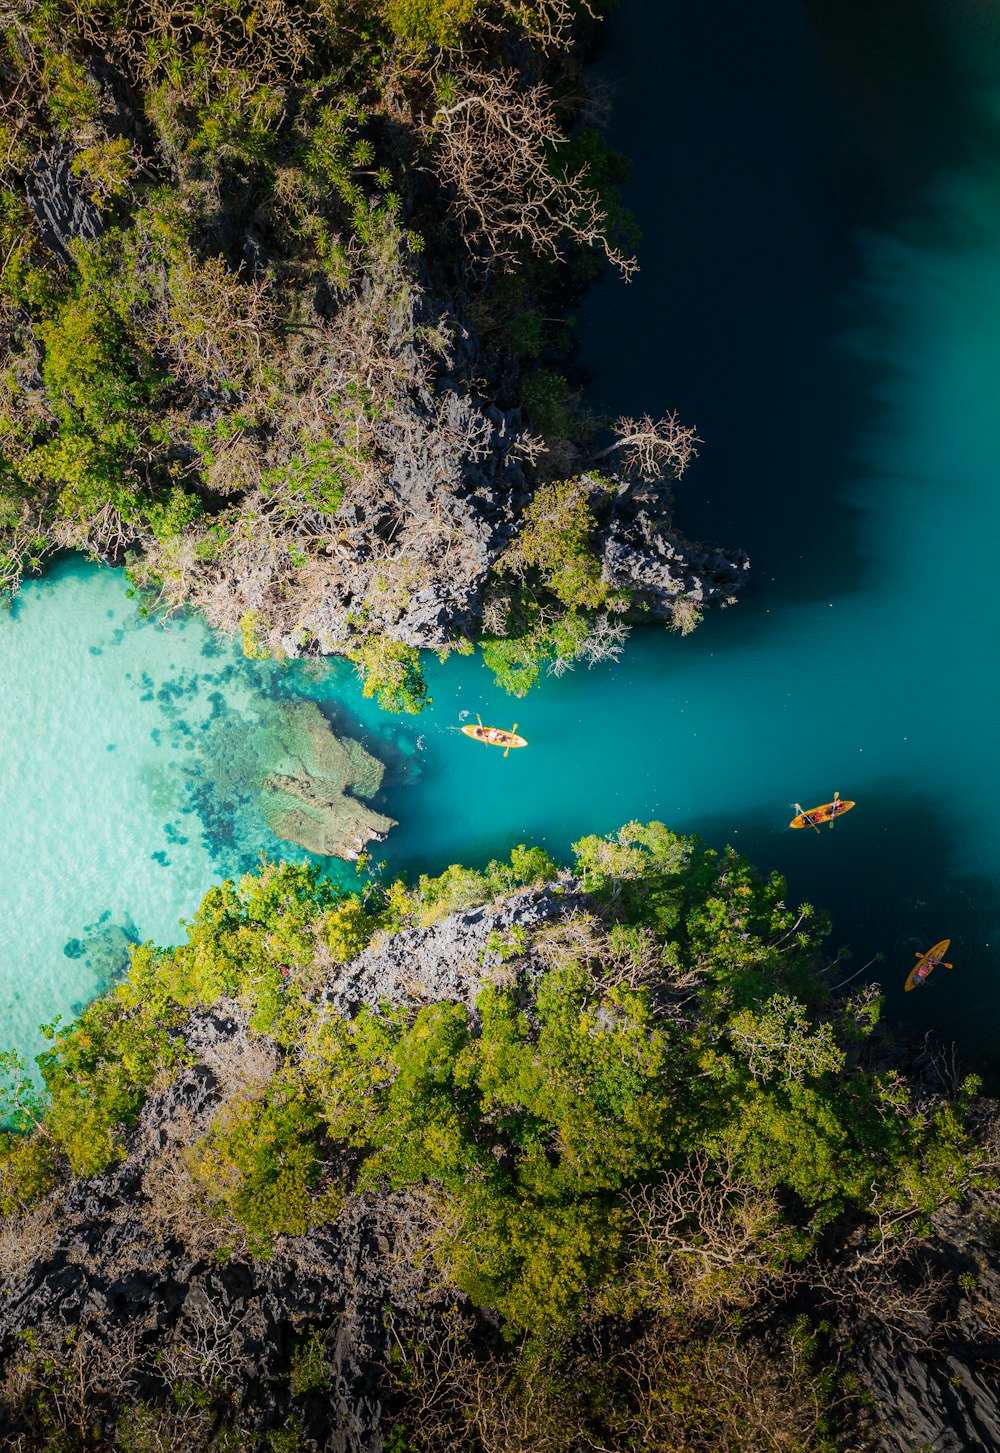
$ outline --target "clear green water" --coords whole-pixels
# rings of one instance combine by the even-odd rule
[[[278,850],[252,805],[253,737],[275,696],[307,692],[388,762],[382,808],[401,820],[383,852],[394,869],[477,861],[528,838],[564,853],[576,836],[652,815],[787,872],[791,892],[831,908],[859,966],[876,952],[893,1011],[962,1044],[972,1059],[994,1060],[1000,959],[1000,696],[994,655],[1000,609],[994,560],[1000,528],[1000,28],[996,10],[972,3],[921,7],[923,26],[903,26],[913,7],[884,5],[879,34],[827,3],[673,8],[625,2],[602,65],[617,94],[615,141],[637,158],[630,199],[645,233],[644,271],[628,291],[604,285],[584,311],[582,331],[596,398],[613,410],[679,407],[709,441],[682,498],[681,517],[694,531],[747,546],[757,569],[753,590],[686,640],[645,632],[617,667],[577,672],[518,704],[499,694],[478,664],[458,659],[430,670],[433,705],[419,720],[379,717],[343,667],[318,682],[302,670],[252,667],[193,621],[164,627],[140,621],[115,574],[70,562],[28,589],[14,616],[0,619],[0,884],[0,1004],[6,1040],[30,1045],[34,1025],[85,1000],[100,987],[116,943],[87,946],[88,924],[111,923],[168,942],[209,882]],[[903,1000],[900,984],[916,949],[949,935],[958,969]],[[505,759],[458,734],[465,711],[504,726],[516,718],[531,747]],[[794,804],[826,801],[837,788],[860,806],[822,836],[787,831]],[[671,48],[686,57],[663,86],[662,57]]]

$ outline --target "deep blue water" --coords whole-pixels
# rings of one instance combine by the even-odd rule
[[[550,681],[522,703],[503,697],[477,662],[456,658],[429,671],[434,703],[420,719],[379,717],[343,665],[318,682],[301,668],[258,670],[229,657],[220,719],[251,725],[275,694],[307,692],[320,698],[336,724],[360,734],[388,761],[383,807],[401,822],[383,849],[391,867],[434,869],[459,859],[474,863],[530,838],[563,855],[577,836],[652,815],[786,872],[790,894],[829,907],[858,967],[876,953],[891,1007],[914,1029],[958,1039],[973,1062],[995,1060],[1000,932],[1000,694],[993,654],[1000,614],[992,561],[1000,522],[1000,12],[985,0],[837,5],[827,0],[675,7],[623,0],[599,64],[616,103],[611,138],[636,159],[628,197],[644,233],[641,275],[628,289],[608,278],[582,309],[580,331],[594,402],[612,413],[678,408],[706,441],[678,496],[678,519],[691,533],[747,547],[755,581],[739,603],[682,640],[659,631],[638,632],[621,664]],[[41,822],[27,851],[11,848],[0,863],[9,913],[0,952],[21,1029],[95,991],[95,974],[63,948],[104,914],[164,941],[211,880],[274,850],[254,817],[244,769],[227,781],[225,752],[178,776],[184,745],[157,747],[125,676],[123,651],[190,696],[180,719],[198,726],[203,675],[220,673],[195,622],[180,637],[135,617],[118,577],[75,563],[26,592],[17,614],[0,622],[4,822]],[[459,735],[463,712],[506,726],[516,718],[531,747],[504,759]],[[904,1001],[900,987],[915,950],[951,936],[956,967]],[[859,807],[822,836],[788,831],[794,802],[825,802],[837,789]],[[111,717],[118,751],[49,774],[45,755],[100,736]],[[110,609],[126,636],[100,659]],[[202,771],[203,812],[177,813]],[[80,725],[66,736],[56,729],[68,712]],[[167,821],[189,844],[164,842]]]
[[[627,196],[645,233],[644,270],[625,298],[605,281],[585,309],[580,326],[595,399],[612,413],[677,407],[705,438],[702,457],[678,493],[682,520],[692,534],[740,541],[754,560],[754,583],[738,608],[697,638],[723,665],[717,693],[743,725],[730,748],[769,804],[802,762],[832,762],[829,784],[860,802],[836,851],[793,835],[771,839],[765,809],[740,822],[739,845],[787,872],[791,888],[833,908],[838,930],[865,960],[876,951],[893,1013],[959,1041],[970,1057],[995,1063],[1000,926],[997,777],[1000,706],[995,661],[1000,612],[993,583],[1000,439],[1000,13],[991,0],[777,0],[767,7],[622,5],[601,68],[614,102],[610,137],[636,160]],[[936,929],[953,938],[962,970],[903,1001],[899,973]]]

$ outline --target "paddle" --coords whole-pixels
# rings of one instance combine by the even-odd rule
[[[506,758],[511,748],[511,743],[508,743],[507,747],[503,755]],[[511,733],[512,737],[516,732],[517,728],[517,723],[515,722],[512,729]]]
[[[818,834],[820,830],[819,827],[805,811],[797,801],[794,805],[797,811]]]

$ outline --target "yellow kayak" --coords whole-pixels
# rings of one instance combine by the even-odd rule
[[[487,745],[503,747],[507,752],[512,748],[522,748],[527,746],[527,740],[516,734],[516,722],[513,730],[508,731],[494,727],[484,726],[480,720],[477,725],[465,725],[461,729],[464,734]]]
[[[850,810],[857,804],[853,801],[840,799],[837,793],[834,801],[806,811],[800,808],[799,803],[794,804],[799,810],[797,816],[793,818],[789,825],[793,830],[808,827],[818,828],[821,824],[829,822],[831,826],[836,817]]]
[[[925,953],[916,955],[918,961],[910,972],[903,988],[908,992],[918,987],[924,983],[936,967],[942,963],[950,945],[950,938],[936,944]],[[953,968],[953,964],[945,963],[944,967]]]

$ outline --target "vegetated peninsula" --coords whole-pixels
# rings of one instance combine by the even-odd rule
[[[41,1062],[45,1092],[12,1075],[0,1153],[0,1448],[68,1453],[251,1449],[501,1453],[724,1453],[996,1448],[999,1442],[995,1110],[932,1051],[909,1067],[878,1029],[878,992],[838,988],[850,972],[825,947],[828,924],[808,907],[788,908],[783,883],[656,824],[630,823],[610,838],[583,838],[568,872],[537,849],[516,848],[508,862],[344,893],[305,867],[277,866],[210,890],[179,949],[137,948],[129,976],[70,1027],[54,1027]]]
[[[565,309],[606,264],[631,273],[633,230],[615,189],[626,168],[587,121],[580,51],[600,8],[589,0],[207,0],[193,5],[166,0],[17,0],[3,10],[0,55],[0,587],[9,590],[59,548],[126,565],[147,599],[165,608],[193,604],[224,631],[241,631],[247,654],[343,654],[356,662],[369,691],[393,709],[418,710],[425,696],[418,649],[482,651],[504,686],[521,695],[543,670],[617,654],[633,620],[656,619],[688,631],[708,601],[729,599],[747,569],[742,553],[691,545],[672,525],[669,485],[693,455],[695,432],[671,414],[603,426],[578,410],[564,371],[570,346]]]

